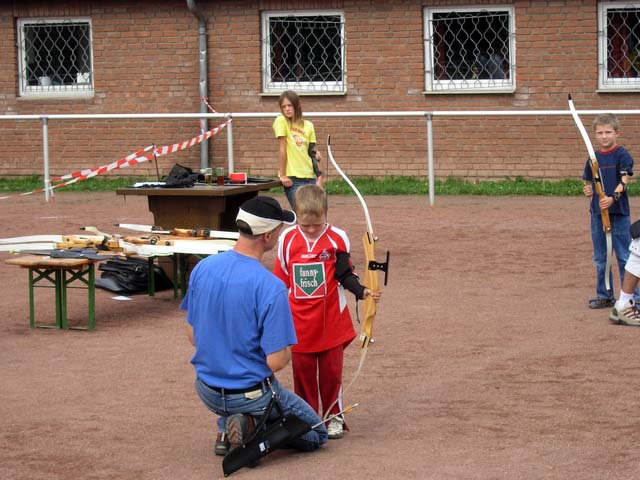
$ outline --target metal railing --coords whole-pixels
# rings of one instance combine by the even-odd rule
[[[429,202],[432,207],[435,201],[435,182],[433,140],[433,117],[511,116],[571,116],[571,111],[567,110],[476,110],[422,111],[367,111],[345,112],[306,112],[304,117],[329,118],[362,117],[415,117],[424,118],[426,123],[427,159]],[[240,119],[274,118],[279,114],[274,112],[240,112],[236,113],[217,113],[121,114],[42,114],[20,115],[0,115],[0,121],[32,120],[41,122],[42,126],[43,150],[43,168],[45,199],[49,202],[51,197],[50,186],[48,139],[48,127],[50,121],[80,120],[147,119],[200,119],[204,118],[219,119],[233,118],[235,122]],[[233,121],[227,126],[227,163],[229,172],[234,172],[233,139]],[[640,115],[640,110],[578,110],[578,115],[596,115],[604,113],[612,113],[616,115]]]

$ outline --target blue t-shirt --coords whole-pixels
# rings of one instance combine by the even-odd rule
[[[187,311],[187,321],[193,328],[196,351],[191,361],[199,378],[207,385],[232,389],[239,389],[249,387],[263,380],[273,373],[266,362],[266,356],[296,343],[297,341],[285,285],[256,259],[231,250],[220,254],[210,256],[198,263],[191,273],[189,287],[180,308]]]
[[[596,152],[596,158],[600,168],[602,184],[606,195],[612,197],[615,189],[620,182],[623,172],[629,176],[633,176],[633,159],[627,150],[622,146],[619,145],[607,152]],[[615,202],[608,208],[609,214],[630,216],[630,209],[626,190],[621,196],[618,202]],[[600,212],[599,199],[594,185],[594,189],[590,209],[591,212]],[[587,160],[583,176],[584,180],[593,182],[593,178],[590,161]]]

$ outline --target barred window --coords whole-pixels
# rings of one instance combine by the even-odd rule
[[[640,3],[618,2],[599,3],[599,17],[598,34],[599,38],[598,87],[607,90],[640,89]]]
[[[487,8],[461,8],[450,9],[428,8],[424,10],[425,22],[425,83],[427,92],[460,92],[497,91],[502,92],[515,90],[515,30],[514,11],[513,7]]]
[[[92,48],[91,23],[89,19],[20,19],[18,23],[19,74],[18,78],[20,95],[47,95],[72,94],[93,92]]]
[[[291,89],[298,92],[325,93],[344,93],[346,89],[345,48],[344,22],[342,12],[304,12],[300,13],[266,12],[263,14],[262,63],[263,92],[280,92]]]

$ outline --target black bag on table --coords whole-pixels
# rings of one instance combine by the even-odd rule
[[[96,279],[95,283],[97,287],[122,294],[129,294],[145,293],[148,291],[149,269],[148,259],[128,257],[124,259],[120,258],[111,259],[99,265],[98,269],[102,272],[101,278]],[[172,283],[160,266],[154,265],[153,267],[155,291],[160,291],[174,288]]]
[[[168,175],[164,179],[165,184],[164,187],[169,188],[175,188],[192,187],[199,178],[201,174],[194,173],[192,169],[176,163],[172,168]]]

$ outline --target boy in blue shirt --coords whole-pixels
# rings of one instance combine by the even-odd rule
[[[633,159],[626,149],[617,143],[620,127],[618,120],[614,114],[601,114],[596,117],[593,124],[596,140],[600,147],[596,154],[605,196],[602,200],[594,193],[593,176],[589,159],[587,160],[583,176],[583,194],[591,199],[590,205],[591,221],[591,234],[594,250],[593,261],[597,268],[596,297],[588,302],[588,306],[593,309],[610,308],[616,304],[612,289],[606,289],[605,275],[607,251],[605,233],[603,227],[601,210],[607,208],[611,224],[612,245],[615,253],[621,280],[624,275],[625,267],[629,254],[629,246],[631,242],[630,229],[630,211],[627,193],[628,178],[633,175]],[[612,285],[613,274],[609,271],[609,285]]]

